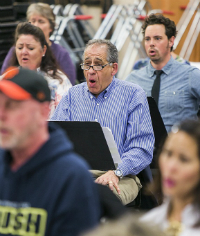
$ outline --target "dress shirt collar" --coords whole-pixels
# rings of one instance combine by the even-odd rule
[[[171,73],[172,67],[175,60],[172,56],[171,56],[170,60],[168,62],[162,69],[163,72],[168,75]],[[152,66],[150,60],[149,61],[147,67],[147,72],[151,78],[152,76],[153,78],[156,69]]]
[[[106,99],[107,98],[108,98],[111,93],[112,89],[114,86],[116,82],[116,79],[114,75],[113,78],[111,82],[107,88],[100,93],[98,97],[102,97]],[[89,96],[91,99],[96,98],[89,90],[87,86],[87,91]]]

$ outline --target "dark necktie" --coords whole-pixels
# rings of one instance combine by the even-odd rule
[[[154,99],[155,100],[157,105],[158,105],[159,96],[160,84],[160,75],[164,72],[161,70],[157,70],[155,71],[156,77],[156,79],[154,81],[153,87],[152,85],[151,95]]]

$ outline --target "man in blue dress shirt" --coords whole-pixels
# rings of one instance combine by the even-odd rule
[[[129,175],[136,175],[150,164],[152,160],[154,143],[154,136],[148,104],[144,90],[137,85],[124,81],[119,80],[115,78],[118,68],[118,52],[116,48],[110,41],[106,40],[94,39],[96,40],[90,40],[86,46],[83,57],[83,63],[80,67],[83,69],[86,82],[80,84],[72,87],[59,103],[51,119],[51,120],[72,121],[98,121],[102,127],[109,127],[111,130],[118,148],[119,153],[122,161],[118,166],[117,171],[108,171],[95,180],[98,183],[109,186],[111,190],[115,190],[120,194],[119,182],[123,179],[122,177]],[[136,190],[138,193],[138,186]]]
[[[159,94],[158,107],[167,131],[170,132],[172,126],[182,120],[191,118],[197,119],[197,114],[200,102],[200,70],[189,65],[181,63],[174,59],[171,55],[176,34],[177,33],[175,23],[169,19],[161,15],[151,14],[145,21],[142,28],[145,42],[145,49],[147,54],[150,59],[146,67],[139,70],[132,71],[132,73],[128,76],[126,80],[139,85],[145,90],[147,96],[151,96],[151,90],[156,77],[155,72],[157,70],[163,70],[160,79],[160,89]]]

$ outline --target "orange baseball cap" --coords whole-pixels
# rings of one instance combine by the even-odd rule
[[[1,77],[0,84],[0,91],[4,93],[7,96],[15,100],[27,100],[31,98],[33,98],[40,102],[49,101],[51,101],[51,93],[49,88],[48,83],[44,77],[36,72],[28,69],[16,67],[9,67]]]

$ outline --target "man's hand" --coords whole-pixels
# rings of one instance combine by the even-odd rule
[[[104,185],[108,185],[111,190],[112,190],[112,192],[114,187],[117,191],[119,195],[120,193],[120,189],[118,185],[119,179],[112,170],[109,171],[99,177],[95,180],[96,183]]]

